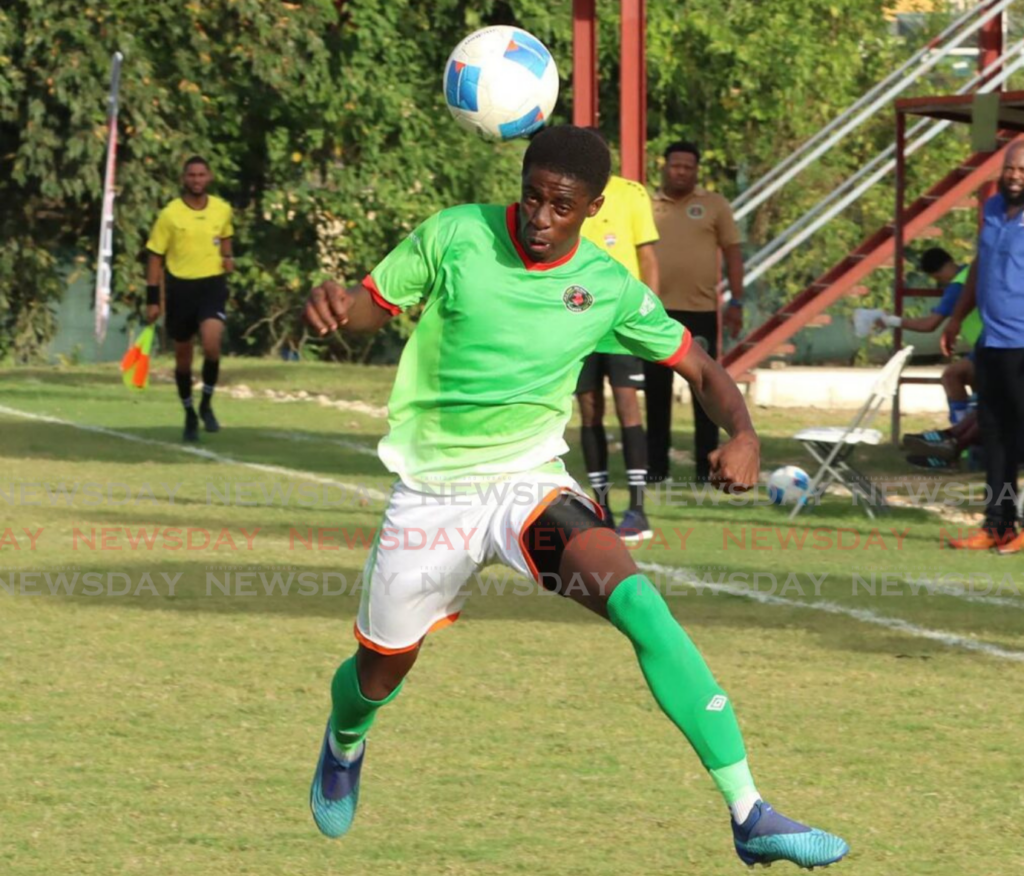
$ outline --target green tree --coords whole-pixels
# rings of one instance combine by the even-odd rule
[[[297,313],[312,279],[327,273],[346,283],[356,281],[392,246],[431,211],[461,201],[508,201],[516,197],[523,142],[488,144],[460,131],[448,117],[440,87],[446,55],[466,33],[485,24],[510,23],[530,29],[552,49],[563,80],[555,122],[571,119],[572,0],[303,0],[206,0],[167,5],[115,0],[89,5],[63,0],[6,0],[0,17],[0,355],[31,356],[54,332],[53,306],[64,290],[63,253],[78,253],[86,264],[94,262],[101,201],[106,95],[111,52],[124,51],[114,279],[115,306],[137,310],[142,299],[140,254],[158,209],[177,193],[181,162],[192,152],[207,155],[218,177],[217,190],[236,207],[237,253],[229,326],[234,351],[260,354],[307,343]],[[729,197],[804,140],[914,48],[891,33],[883,0],[649,0],[649,166],[654,179],[661,147],[682,134],[704,145],[706,180]],[[764,242],[891,140],[891,119],[883,115],[759,210],[749,225],[750,240]],[[892,214],[891,193],[881,187],[770,276],[765,297],[789,296]],[[618,125],[618,1],[599,0],[602,126],[614,140]],[[394,357],[415,318],[403,315],[376,339],[311,344],[312,353],[365,360]],[[920,163],[920,181],[964,152],[960,143]]]

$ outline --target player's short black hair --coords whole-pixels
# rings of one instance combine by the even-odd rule
[[[209,170],[210,170],[209,162],[203,157],[199,155],[192,155],[183,163],[183,172],[187,171],[189,167],[196,164],[200,164],[204,166]]]
[[[700,148],[695,144],[689,141],[679,141],[671,142],[664,150],[663,156],[667,162],[670,155],[674,153],[685,153],[692,154],[699,165],[701,157]]]
[[[954,262],[953,257],[944,249],[940,247],[934,247],[925,251],[920,258],[920,269],[927,274],[932,274],[937,272],[943,268],[947,263]]]
[[[594,199],[602,194],[611,172],[611,158],[609,149],[601,136],[586,128],[569,125],[559,125],[546,128],[533,137],[524,155],[522,170],[524,176],[534,167],[551,171],[584,182]]]

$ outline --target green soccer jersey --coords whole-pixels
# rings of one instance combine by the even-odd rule
[[[516,239],[516,204],[510,206],[466,205],[445,210],[424,221],[371,272],[364,282],[377,302],[394,313],[423,302],[421,317],[402,354],[389,404],[389,433],[378,445],[381,461],[409,485],[478,480],[531,470],[557,459],[568,450],[563,435],[571,414],[573,394],[584,359],[592,352],[628,352],[648,360],[676,364],[689,348],[690,334],[666,314],[658,298],[616,261],[585,239],[563,259],[549,263],[534,263]]]

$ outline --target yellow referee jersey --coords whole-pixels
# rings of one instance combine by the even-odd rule
[[[627,268],[635,278],[641,279],[637,251],[638,246],[655,242],[660,238],[654,219],[650,197],[642,184],[612,174],[604,191],[605,202],[596,216],[585,221],[581,230],[582,235],[606,251]]]
[[[208,195],[206,206],[200,210],[191,208],[179,197],[162,209],[155,223],[146,246],[149,251],[165,257],[167,271],[175,277],[183,279],[198,279],[224,274],[220,244],[222,239],[233,237],[232,212],[230,205],[222,199]]]

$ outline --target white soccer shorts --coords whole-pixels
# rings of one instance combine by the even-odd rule
[[[567,473],[524,472],[496,482],[460,485],[457,491],[439,489],[420,492],[400,483],[395,486],[364,570],[361,602],[355,626],[356,638],[365,646],[384,655],[410,651],[430,632],[455,622],[468,595],[468,584],[478,568],[497,561],[536,581],[536,570],[523,548],[522,535],[547,506],[562,493],[575,493],[600,516],[601,512]]]

